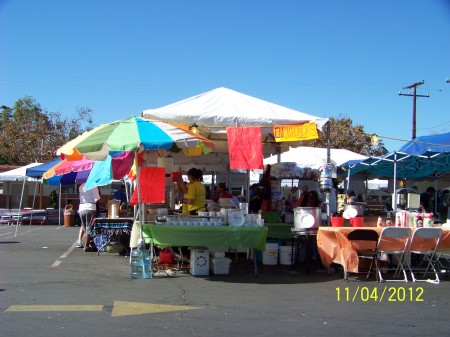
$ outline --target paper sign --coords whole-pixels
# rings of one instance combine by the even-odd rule
[[[229,127],[227,130],[228,145],[229,149],[230,163],[230,169],[263,169],[262,139],[260,127]]]
[[[154,203],[158,204],[165,203],[165,168],[159,167],[144,167],[140,169],[139,176],[139,183],[141,203]],[[136,205],[138,201],[138,192],[137,187],[133,193],[130,203],[132,205]]]
[[[316,124],[315,122],[310,122],[308,123],[292,125],[286,125],[274,126],[273,129],[274,137],[276,142],[295,141],[317,139],[318,135]]]

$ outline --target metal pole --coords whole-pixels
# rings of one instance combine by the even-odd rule
[[[393,176],[394,182],[394,197],[393,206],[393,210],[396,214],[397,210],[397,152],[395,152],[394,155],[394,178]]]
[[[326,165],[329,169],[331,162],[331,132],[330,121],[328,121],[327,124],[327,165]],[[327,222],[329,226],[330,224],[331,211],[330,202],[330,192],[326,192],[325,194],[327,207],[326,211],[327,213]]]
[[[19,211],[17,215],[17,219],[15,232],[15,236],[16,238],[17,234],[19,223],[21,219],[21,214],[20,210],[22,205],[23,196],[24,192],[24,189],[27,177],[25,175],[24,178],[23,183],[21,196],[19,204]]]

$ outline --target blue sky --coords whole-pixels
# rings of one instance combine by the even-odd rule
[[[424,80],[425,84],[418,88],[418,94],[430,94],[429,98],[417,98],[417,136],[450,131],[450,83],[445,82],[450,76],[450,0],[380,0],[376,1],[340,0],[208,0],[157,1],[131,0],[79,0],[69,1],[47,0],[0,0],[0,105],[12,106],[17,99],[32,95],[47,111],[57,111],[67,116],[74,115],[77,106],[92,108],[95,125],[139,114],[145,109],[156,108],[222,86],[303,112],[322,117],[339,117],[343,115],[364,126],[366,132],[399,139],[411,139],[413,98],[397,95],[403,87]],[[398,149],[404,142],[382,138],[388,150]]]

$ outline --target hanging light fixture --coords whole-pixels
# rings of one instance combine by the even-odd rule
[[[379,145],[379,137],[375,134],[374,133],[371,137],[371,144],[372,146],[376,146]]]
[[[190,131],[196,134],[199,134],[199,128],[197,124],[195,123],[193,124],[189,127]]]

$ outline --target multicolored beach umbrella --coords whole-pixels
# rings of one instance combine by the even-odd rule
[[[192,154],[206,154],[214,150],[214,142],[193,132],[162,121],[153,121],[139,117],[132,117],[125,119],[102,125],[84,133],[58,149],[57,154],[62,155],[69,160],[79,159],[81,155],[93,160],[102,160],[106,159],[107,155],[116,152],[143,150],[166,150],[175,152],[179,152],[184,149],[201,149]]]

